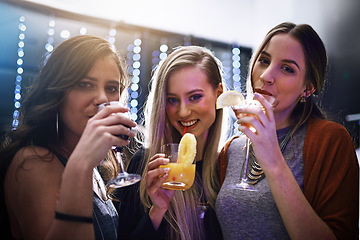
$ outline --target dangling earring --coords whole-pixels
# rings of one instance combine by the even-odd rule
[[[304,96],[303,95],[300,99],[300,101],[301,103],[305,103],[307,98]]]
[[[59,137],[59,127],[58,116],[58,112],[56,115],[56,131],[57,141]]]

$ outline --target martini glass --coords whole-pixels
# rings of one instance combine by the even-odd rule
[[[119,165],[120,172],[119,173],[116,177],[112,179],[108,182],[108,186],[112,188],[119,188],[128,186],[136,183],[141,180],[141,176],[139,174],[127,173],[125,170],[123,161],[121,155],[122,146],[117,146],[115,145],[111,147],[112,151],[113,151]],[[98,111],[109,105],[120,105],[120,102],[116,101],[111,101],[113,102],[104,103],[100,105],[99,106]],[[131,113],[128,112],[124,113],[116,113],[124,116],[128,118],[130,118],[130,114]],[[128,140],[129,136],[125,135],[121,135],[117,136],[125,140]]]
[[[245,148],[245,161],[243,170],[241,174],[240,181],[240,182],[230,185],[229,186],[230,188],[243,190],[252,191],[257,191],[257,190],[252,184],[248,176],[249,158],[251,140],[247,137],[246,137]],[[255,106],[261,108],[264,113],[265,109],[260,102],[252,98],[246,98],[245,103],[241,105],[241,107],[246,106]],[[271,104],[275,107],[277,103],[276,99],[272,96],[263,94],[261,95]],[[240,106],[233,106],[232,108],[237,118],[241,114],[238,110]],[[256,132],[256,129],[252,126],[251,125],[247,125],[247,126],[252,132]]]

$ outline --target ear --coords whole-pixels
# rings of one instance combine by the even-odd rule
[[[307,98],[312,95],[315,91],[315,89],[313,85],[311,83],[308,87],[307,85],[305,91],[304,89],[303,97]]]
[[[217,91],[217,97],[219,97],[223,92],[223,87],[222,83],[220,83],[216,91]]]

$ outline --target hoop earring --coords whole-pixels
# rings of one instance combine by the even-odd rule
[[[59,137],[59,127],[58,116],[58,112],[56,115],[56,131],[57,141]]]
[[[306,99],[308,99],[304,96],[300,98],[300,102],[302,103],[306,103]]]

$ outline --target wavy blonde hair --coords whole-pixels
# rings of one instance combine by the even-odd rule
[[[142,180],[140,184],[140,197],[143,204],[146,209],[151,207],[151,202],[146,190],[146,185],[145,181],[147,172],[147,167],[150,157],[160,152],[161,145],[165,143],[179,142],[181,138],[181,134],[173,127],[168,118],[165,110],[166,102],[166,84],[171,74],[180,69],[191,66],[199,68],[206,74],[213,89],[217,89],[223,83],[221,62],[206,48],[197,46],[179,47],[171,53],[157,68],[151,80],[151,89],[146,103],[144,112],[145,124],[145,144],[146,152],[143,164]],[[223,119],[223,110],[216,110],[216,118],[209,131],[204,150],[203,162],[202,185],[198,183],[194,184],[192,188],[186,191],[176,191],[174,196],[164,217],[171,227],[168,238],[171,239],[203,239],[205,235],[200,219],[198,205],[200,200],[201,188],[204,189],[205,196],[210,206],[214,208],[216,198],[220,185],[216,165],[216,161],[224,134],[226,132],[221,129],[227,126]]]

